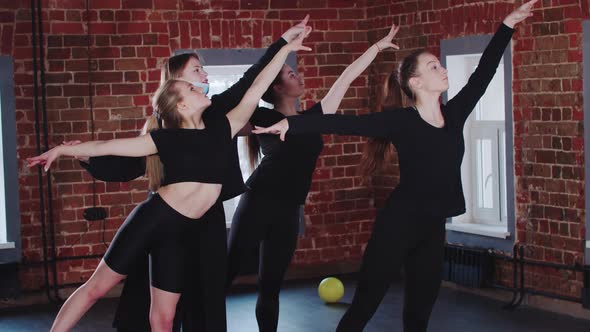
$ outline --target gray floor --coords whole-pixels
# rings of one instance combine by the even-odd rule
[[[553,332],[557,331],[572,332],[590,332],[590,321],[581,320],[525,307],[512,311],[507,311],[500,309],[503,303],[455,290],[443,288],[431,318],[429,332],[465,332],[469,331],[488,332],[496,331],[509,332]],[[284,287],[281,297],[281,311],[279,331],[291,332],[302,331],[316,332],[333,331],[352,298],[354,283],[350,281],[345,281],[346,293],[340,304],[332,305],[324,305],[317,296],[316,281],[289,283]],[[50,306],[36,306],[36,307],[13,309],[0,311],[0,331],[48,331],[57,309]],[[254,310],[256,295],[254,291],[240,291],[228,296],[228,331],[257,331]],[[376,314],[365,331],[401,331],[401,286],[393,285]],[[114,299],[106,299],[96,304],[73,331],[113,331],[110,327],[116,302]]]

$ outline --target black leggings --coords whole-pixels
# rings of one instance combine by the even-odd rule
[[[174,331],[179,331],[182,323],[183,332],[190,331],[222,332],[226,330],[225,287],[227,240],[225,217],[222,203],[218,202],[201,217],[198,222],[190,223],[185,229],[185,235],[188,243],[187,247],[185,286],[178,305],[174,325]],[[149,318],[150,299],[149,280],[149,260],[147,254],[136,258],[134,265],[130,269],[117,308],[113,325],[120,332],[134,331],[135,332],[150,331]]]
[[[223,332],[227,331],[225,292],[225,276],[227,272],[227,232],[225,214],[221,200],[207,212],[202,223],[189,230],[190,238],[188,260],[188,273],[185,291],[181,299],[183,308],[182,321],[182,332]]]
[[[114,271],[120,274],[127,275],[137,259],[149,253],[150,263],[150,278],[152,286],[165,291],[176,293],[181,293],[183,285],[183,280],[185,273],[185,254],[188,243],[187,228],[192,224],[198,224],[201,220],[188,218],[175,210],[170,206],[156,193],[140,204],[133,210],[119,229],[104,256],[105,263]]]
[[[227,286],[229,287],[240,271],[240,265],[246,255],[260,244],[258,283],[259,287],[259,294],[256,306],[256,315],[260,331],[277,331],[279,311],[279,294],[284,275],[290,263],[297,244],[297,239],[299,228],[300,209],[301,205],[268,197],[249,191],[242,195],[232,221],[229,240]]]
[[[377,309],[394,278],[404,266],[405,272],[403,323],[405,332],[426,332],[430,315],[438,294],[442,278],[445,235],[445,218],[439,217],[422,216],[415,212],[404,212],[402,205],[390,204],[378,213],[371,236],[365,251],[352,304],[341,320],[337,328],[337,332],[362,331]]]

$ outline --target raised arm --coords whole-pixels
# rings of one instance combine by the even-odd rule
[[[286,59],[289,52],[301,50],[312,50],[308,47],[302,46],[303,39],[311,32],[311,28],[307,27],[297,38],[282,48],[256,78],[253,84],[248,90],[238,105],[227,114],[228,119],[231,127],[231,134],[233,138],[247,123],[257,106],[259,101],[264,93],[280,71]]]
[[[306,116],[290,116],[267,128],[262,128],[258,127],[252,132],[256,134],[275,134],[280,135],[281,140],[284,140],[287,133],[294,135],[307,134],[327,134],[348,135],[368,137],[376,137],[393,139],[401,129],[402,123],[398,115],[403,111],[399,110],[384,110],[384,111],[355,116],[356,115],[326,114],[314,114]]]
[[[334,83],[327,94],[321,101],[322,107],[324,114],[332,114],[336,112],[346,92],[352,83],[372,62],[380,51],[390,48],[399,49],[399,47],[391,42],[399,30],[394,24],[389,31],[388,35],[367,49],[361,56],[345,69],[345,70]]]
[[[111,155],[118,156],[141,157],[157,153],[156,146],[150,135],[142,135],[137,137],[120,139],[116,139],[105,141],[91,141],[72,146],[60,145],[38,156],[27,159],[29,168],[38,164],[44,165],[44,169],[47,171],[55,159],[61,156],[87,156],[89,157]]]
[[[449,108],[461,113],[456,115],[463,125],[471,113],[478,102],[485,92],[489,84],[495,75],[497,68],[506,48],[511,40],[514,30],[514,26],[528,17],[532,16],[532,7],[538,0],[533,0],[524,4],[507,16],[500,26],[483,53],[476,69],[470,77],[467,83],[447,104]]]
[[[244,96],[246,92],[254,82],[256,78],[271,61],[283,46],[295,39],[300,33],[304,31],[306,25],[309,18],[309,14],[301,22],[287,30],[278,40],[271,45],[257,63],[251,66],[244,74],[241,79],[228,89],[222,93],[211,97],[212,104],[215,105],[215,109],[222,109],[227,112],[236,107]]]

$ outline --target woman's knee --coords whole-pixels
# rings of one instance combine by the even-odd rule
[[[173,325],[175,314],[175,308],[158,308],[160,309],[151,310],[149,319],[151,324],[152,330],[161,331],[159,330],[167,331],[171,331]]]

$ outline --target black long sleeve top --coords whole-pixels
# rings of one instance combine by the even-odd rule
[[[487,88],[495,73],[504,51],[511,39],[514,30],[502,24],[486,48],[476,69],[460,92],[445,105],[440,106],[446,124],[441,128],[435,127],[423,120],[416,109],[412,107],[389,109],[360,116],[340,115],[317,115],[288,117],[289,129],[288,133],[293,135],[317,133],[361,136],[386,138],[397,148],[400,173],[400,182],[388,199],[389,203],[396,202],[407,208],[430,215],[444,217],[456,216],[465,212],[465,204],[461,179],[461,163],[465,151],[463,129],[466,120]]]
[[[258,135],[259,143],[264,156],[246,183],[252,190],[258,193],[297,204],[304,204],[311,185],[313,172],[316,166],[317,159],[323,148],[323,140],[320,134],[302,135],[292,135],[283,143],[277,135]],[[285,118],[283,114],[275,110],[261,107],[256,110],[250,121],[255,126],[267,127]],[[321,103],[316,103],[312,107],[298,115],[302,117],[323,113]]]

